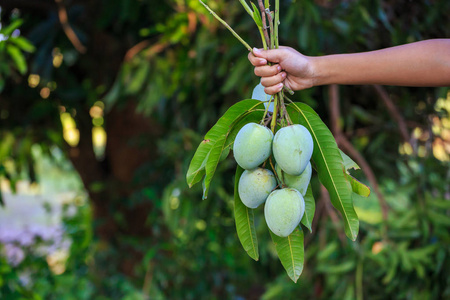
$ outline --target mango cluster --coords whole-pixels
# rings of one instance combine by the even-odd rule
[[[266,222],[270,230],[278,236],[283,237],[289,236],[299,224],[305,211],[305,204],[304,197],[311,178],[312,170],[310,161],[313,150],[313,140],[310,133],[304,126],[296,124],[281,128],[274,136],[271,130],[265,126],[254,123],[247,123],[238,133],[234,142],[233,149],[235,160],[245,170],[239,179],[238,192],[243,204],[250,208],[256,208],[265,202],[264,213]],[[271,170],[259,167],[273,154],[274,159],[276,176]]]

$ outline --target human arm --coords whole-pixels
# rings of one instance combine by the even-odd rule
[[[277,50],[255,51],[249,54],[249,59],[255,67],[255,74],[262,77],[261,82],[267,93],[273,94],[281,90],[283,81],[290,89],[299,90],[314,86],[330,84],[372,84],[410,86],[445,86],[450,85],[450,39],[434,39],[368,52],[348,54],[341,54],[313,57],[305,56],[291,48],[284,47]],[[267,60],[276,64],[268,67]]]

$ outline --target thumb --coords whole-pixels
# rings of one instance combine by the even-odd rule
[[[264,58],[268,61],[275,63],[279,63],[281,61],[282,55],[282,50],[278,49],[264,50],[256,48],[253,48],[253,52],[252,50],[253,55],[257,57]]]

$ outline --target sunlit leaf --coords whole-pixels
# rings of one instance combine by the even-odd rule
[[[23,75],[25,74],[27,70],[27,66],[24,55],[22,53],[19,48],[9,43],[6,47],[8,53],[14,62],[19,72]]]
[[[26,39],[20,36],[16,37],[11,37],[9,40],[19,47],[22,51],[28,52],[30,53],[35,51],[35,46],[30,42]]]
[[[342,157],[346,175],[347,180],[350,182],[352,189],[353,192],[359,195],[364,197],[368,197],[370,194],[370,188],[366,185],[362,183],[352,176],[351,176],[349,171],[348,170],[352,169],[356,170],[360,169],[359,165],[358,165],[347,155],[341,150],[339,149],[340,153]]]
[[[5,27],[4,27],[0,30],[0,34],[3,34],[4,36],[8,36],[10,35],[23,24],[23,20],[21,19],[17,19],[12,22],[12,23]]]
[[[238,190],[238,186],[239,180],[241,176],[244,171],[239,165],[237,168],[235,177],[234,194],[234,213],[235,217],[236,229],[239,239],[244,249],[248,254],[252,258],[256,261],[259,259],[258,244],[254,222],[254,213],[253,209],[246,207],[242,202],[239,196]]]
[[[276,250],[280,260],[288,275],[292,281],[297,282],[297,281],[303,270],[304,260],[304,236],[303,232],[300,228],[296,228],[293,233],[287,237],[280,237],[274,234],[269,230],[270,234],[275,245]]]
[[[305,203],[305,212],[301,221],[302,224],[308,228],[311,233],[312,231],[312,227],[311,229],[313,219],[315,212],[315,201],[312,190],[311,185],[309,185],[307,189],[306,193],[304,197]]]
[[[362,183],[355,178],[349,174],[345,174],[346,177],[348,181],[351,185],[352,189],[353,192],[359,195],[364,197],[368,197],[369,196],[371,191],[369,187],[366,185]]]
[[[287,106],[290,116],[294,123],[298,123],[306,127],[312,135],[314,146],[312,158],[317,168],[319,179],[329,192],[331,201],[334,207],[340,211],[344,219],[345,232],[347,236],[353,240],[356,240],[359,228],[359,221],[353,206],[351,184],[346,180],[344,168],[343,160],[333,136],[327,127],[316,113],[312,112],[310,107],[302,103],[294,103]]]
[[[261,15],[260,11],[252,1],[251,3],[253,10],[253,18],[255,22],[258,27],[262,27],[263,26],[262,21]]]

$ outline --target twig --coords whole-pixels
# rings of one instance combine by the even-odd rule
[[[271,124],[271,129],[274,134],[275,134],[276,120],[277,122],[278,108],[279,104],[278,99],[278,95],[277,93],[274,97],[274,107],[272,116],[273,116]]]
[[[140,42],[131,48],[126,52],[124,60],[126,61],[130,61],[135,55],[150,45],[150,41],[149,40],[145,40]]]
[[[267,26],[265,12],[265,8],[263,3],[262,0],[258,0],[258,3],[262,19],[262,28],[265,40],[267,41],[265,42],[270,42],[269,36],[267,30]],[[267,50],[266,48],[265,50]]]
[[[274,30],[275,48],[278,49],[279,47],[279,38],[278,34],[279,16],[279,0],[275,0],[275,13]]]
[[[269,115],[269,116],[265,122],[264,125],[267,127],[271,121],[272,119],[272,115]]]
[[[144,299],[149,299],[150,289],[151,291],[151,286],[153,278],[153,267],[151,261],[149,261],[146,272],[144,280],[144,282],[142,290],[144,297]]]
[[[329,194],[326,188],[321,184],[321,193],[322,201],[324,201],[324,206],[326,211],[330,217],[335,228],[338,234],[338,236],[343,246],[346,245],[346,240],[344,231],[342,229],[339,224],[340,224],[339,219],[336,213],[333,209],[330,203],[331,203]]]
[[[373,85],[373,87],[385,105],[388,110],[389,113],[393,119],[397,122],[399,127],[400,133],[404,142],[408,142],[410,141],[410,137],[405,120],[404,119],[391,99],[388,94],[386,90],[382,86],[378,85]]]
[[[387,222],[389,207],[384,197],[379,188],[379,185],[372,169],[368,163],[359,151],[358,152],[344,135],[339,135],[339,138],[336,139],[340,148],[356,161],[356,162],[361,168],[374,190],[377,195],[382,213],[383,219],[385,223]]]
[[[352,157],[361,168],[364,173],[372,186],[374,190],[377,195],[382,213],[383,219],[385,224],[387,224],[388,212],[388,206],[386,201],[384,197],[379,188],[379,186],[373,171],[368,163],[358,150],[356,150],[343,133],[339,123],[340,115],[339,100],[338,85],[331,85],[329,90],[330,108],[330,113],[331,129],[339,147],[351,157]]]
[[[55,0],[56,3],[58,7],[58,16],[63,29],[70,42],[71,42],[77,51],[84,54],[85,53],[87,49],[86,48],[80,41],[72,28],[69,23],[68,18],[67,12],[62,0]]]
[[[268,20],[269,24],[270,34],[270,49],[273,49],[275,44],[274,37],[274,33],[273,18],[271,13],[268,7],[267,9],[266,7],[265,12],[267,15]]]
[[[248,51],[252,52],[252,47],[249,46],[233,29],[222,19],[208,6],[200,0],[198,0],[212,15],[228,29],[242,44],[246,47]]]
[[[145,55],[148,58],[150,58],[166,49],[167,47],[171,45],[169,42],[161,42],[153,45],[149,48],[146,50]]]

